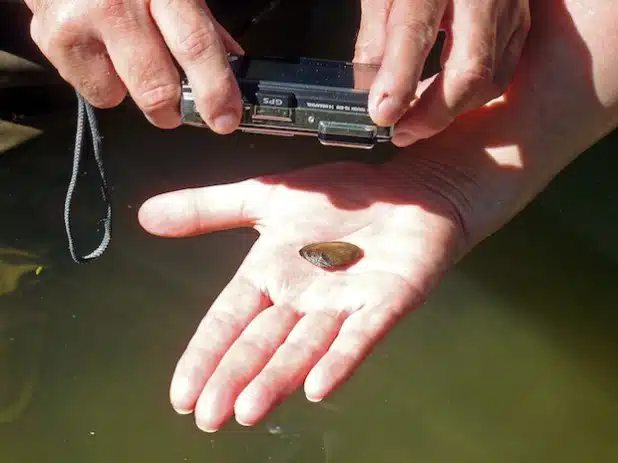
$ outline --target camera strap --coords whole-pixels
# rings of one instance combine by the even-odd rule
[[[75,263],[84,263],[96,259],[104,253],[111,241],[111,227],[112,209],[108,185],[102,158],[102,139],[100,135],[94,108],[76,90],[78,108],[76,136],[71,177],[67,191],[64,210],[64,220],[70,254]],[[76,250],[70,222],[72,201],[80,172],[84,151],[88,134],[92,142],[92,151],[98,170],[100,178],[101,197],[105,204],[107,210],[106,215],[102,220],[104,233],[100,243],[94,250],[85,255],[78,254]]]

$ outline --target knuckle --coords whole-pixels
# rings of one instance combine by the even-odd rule
[[[246,352],[257,353],[271,353],[274,349],[273,343],[273,339],[265,335],[261,334],[254,334],[250,337],[242,337],[237,340],[238,344],[239,352],[246,353]]]
[[[71,51],[77,49],[86,48],[92,40],[84,17],[76,9],[66,8],[60,8],[55,14],[53,18],[46,18],[42,24],[36,26],[37,33],[39,37],[43,42],[41,45],[51,51],[57,50],[63,52]]]
[[[202,27],[193,30],[189,33],[179,38],[176,45],[177,52],[180,59],[190,62],[204,62],[215,56],[218,51],[219,45],[219,38],[214,28]]]
[[[104,17],[117,17],[121,16],[127,12],[127,4],[126,0],[99,0],[97,7],[97,13]]]
[[[469,66],[465,68],[459,77],[460,82],[467,91],[472,94],[480,93],[488,89],[493,85],[494,77],[494,69],[493,65],[487,64],[487,60],[483,59],[472,61]]]
[[[79,23],[65,18],[62,23],[57,27],[51,31],[48,40],[42,45],[51,50],[63,50],[61,51],[71,50],[82,47],[84,43],[81,27]]]
[[[383,59],[384,53],[383,48],[384,50],[383,44],[378,44],[374,42],[366,41],[360,42],[360,41],[356,43],[354,48],[355,60],[362,63],[379,65]]]
[[[144,6],[139,4],[130,6],[128,0],[98,0],[95,6],[91,7],[88,14],[94,24],[98,25],[104,33],[115,34],[121,34],[140,29],[148,13]]]
[[[153,113],[170,107],[176,105],[179,99],[179,85],[172,83],[156,83],[156,84],[148,86],[133,96],[140,108],[147,113]]]
[[[33,16],[30,28],[31,35],[36,44],[44,51],[56,56],[63,55],[74,52],[86,54],[98,40],[95,40],[94,30],[100,22],[97,17],[98,8],[83,2],[65,2],[58,6],[46,4],[39,7],[37,13]]]
[[[434,43],[437,32],[437,29],[426,21],[417,19],[401,18],[403,19],[395,19],[391,25],[391,29],[394,30],[400,29],[408,36],[414,38],[414,43],[425,55],[429,53]]]

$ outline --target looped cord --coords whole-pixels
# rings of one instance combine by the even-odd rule
[[[76,91],[78,105],[77,124],[73,162],[72,173],[67,192],[64,210],[64,219],[70,254],[75,263],[85,263],[97,259],[105,252],[111,241],[111,225],[112,211],[108,185],[101,155],[102,151],[102,142],[97,123],[94,108]],[[89,126],[92,143],[93,153],[100,176],[101,194],[107,209],[106,215],[102,220],[104,234],[99,246],[87,255],[79,255],[76,251],[70,224],[71,206],[78,177],[80,173],[80,166],[85,142],[84,138],[87,131],[86,124]]]

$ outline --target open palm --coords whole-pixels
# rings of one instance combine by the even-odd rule
[[[233,416],[243,425],[255,424],[304,382],[305,394],[310,401],[319,401],[344,382],[385,333],[408,311],[421,304],[428,291],[456,256],[462,228],[453,204],[435,188],[433,175],[403,173],[388,165],[376,167],[357,163],[335,163],[236,183],[167,193],[148,200],[140,210],[139,221],[148,232],[161,236],[182,237],[237,227],[253,227],[261,234],[237,272],[207,313],[178,363],[171,385],[171,403],[180,414],[194,412],[198,428],[214,432]],[[299,255],[299,249],[308,244],[334,240],[347,241],[360,247],[365,255],[347,270],[327,271],[311,264]]]

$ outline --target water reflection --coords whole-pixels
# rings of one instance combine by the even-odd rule
[[[144,199],[162,190],[217,181],[229,181],[263,172],[302,166],[325,158],[354,156],[349,150],[316,149],[311,140],[285,140],[254,136],[217,137],[195,128],[172,133],[158,131],[122,107],[102,117],[108,168],[114,188],[115,224],[113,245],[103,259],[92,265],[78,266],[69,261],[62,221],[62,208],[69,170],[73,126],[68,122],[5,154],[0,168],[0,248],[13,248],[44,256],[47,273],[11,295],[0,296],[0,313],[46,315],[45,323],[21,324],[24,342],[18,362],[2,364],[2,381],[17,379],[38,357],[36,383],[29,405],[12,422],[0,424],[0,459],[9,462],[67,461],[84,462],[134,461],[293,462],[550,462],[615,461],[618,457],[615,429],[618,425],[618,342],[615,333],[616,321],[618,247],[613,240],[596,241],[594,231],[615,225],[613,216],[596,214],[596,225],[583,227],[569,212],[571,179],[597,184],[596,172],[606,169],[618,144],[612,138],[595,148],[594,155],[570,169],[554,187],[515,221],[484,244],[452,271],[423,308],[407,318],[371,356],[349,383],[322,404],[309,404],[299,392],[271,415],[263,425],[248,429],[232,423],[214,435],[198,432],[190,416],[174,415],[167,398],[169,381],[177,358],[204,312],[235,271],[256,237],[251,231],[231,231],[185,240],[161,240],[143,233],[135,220],[136,209]],[[93,208],[99,192],[86,186],[92,171],[82,179],[81,205],[75,204],[75,234],[96,241],[91,222],[100,216]],[[602,200],[591,196],[587,207],[596,208]],[[577,195],[587,197],[586,188],[579,188]]]

